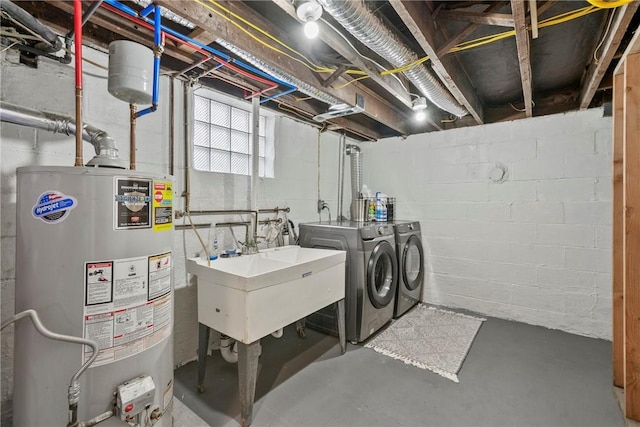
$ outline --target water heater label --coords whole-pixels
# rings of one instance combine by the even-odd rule
[[[114,229],[130,229],[151,228],[151,206],[152,202],[151,191],[152,181],[145,179],[123,178],[115,178],[115,196]]]
[[[58,191],[50,190],[41,194],[38,199],[32,210],[33,217],[41,220],[46,223],[51,224],[59,223],[68,217],[68,213],[78,205],[77,201],[74,197],[66,195]]]
[[[85,263],[85,303],[83,315],[84,337],[98,342],[100,350],[99,355],[92,367],[99,366],[115,362],[142,352],[169,337],[172,329],[172,304],[171,283],[172,255],[168,252],[162,254],[140,257],[89,262]],[[85,348],[84,361],[90,356],[90,350]]]
[[[173,229],[173,185],[171,181],[157,180],[153,182],[153,231],[167,231]]]

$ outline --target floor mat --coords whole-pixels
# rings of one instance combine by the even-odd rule
[[[370,348],[380,353],[400,360],[423,369],[427,369],[458,383],[457,375],[479,329],[485,319],[428,306],[419,305],[399,319],[364,346]]]

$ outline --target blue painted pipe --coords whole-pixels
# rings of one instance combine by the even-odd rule
[[[260,102],[261,104],[266,102],[288,94],[293,92],[297,90],[298,89],[294,87],[289,89],[288,89],[280,93],[261,100]]]
[[[156,6],[152,3],[151,3],[140,12],[140,16],[145,17],[146,17],[153,11],[155,11]]]
[[[190,38],[167,27],[161,25],[161,30],[184,41],[195,45],[214,55],[218,56],[228,61],[233,62],[250,72],[268,79],[278,84],[286,87],[290,89],[296,90],[296,87],[288,83],[271,76],[252,66],[241,61],[233,59],[228,55],[215,49],[214,49],[207,45]],[[133,9],[115,0],[103,0],[108,4],[134,17],[139,17],[138,13]],[[151,23],[147,17],[143,16],[142,19],[149,23]]]
[[[160,6],[156,5],[152,3],[140,13],[143,13],[153,5],[154,15],[154,45],[155,49],[154,56],[154,73],[153,78],[152,101],[152,106],[136,113],[135,116],[137,118],[156,111],[158,106],[159,98],[160,71],[161,45],[162,42],[161,37],[161,15]],[[147,16],[150,12],[146,12]]]

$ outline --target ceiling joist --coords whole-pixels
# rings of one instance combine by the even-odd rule
[[[423,2],[395,0],[391,0],[390,3],[407,26],[429,58],[433,69],[444,84],[460,104],[464,105],[479,125],[484,122],[482,103],[473,88],[465,73],[461,70],[457,63],[453,61],[452,57],[439,57],[436,51],[437,41],[439,34],[436,30],[430,11]]]
[[[511,14],[506,14],[490,12],[478,12],[459,10],[448,10],[444,9],[439,12],[438,17],[442,19],[462,21],[485,25],[508,27],[513,28],[514,26],[514,19]]]
[[[526,117],[532,117],[533,113],[532,84],[532,77],[530,56],[530,41],[525,16],[525,11],[526,5],[525,0],[511,0],[511,5],[515,26],[518,58],[523,94]]]
[[[587,70],[585,76],[580,95],[579,105],[582,110],[588,108],[598,88],[618,49],[631,20],[638,9],[640,2],[635,1],[613,10],[609,12],[614,14],[608,34],[603,35],[605,38],[600,51],[595,51],[594,56],[600,56],[597,60],[592,61]]]

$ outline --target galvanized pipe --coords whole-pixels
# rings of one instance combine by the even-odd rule
[[[44,130],[49,132],[70,135],[78,135],[76,124],[72,118],[54,114],[41,112],[12,104],[0,102],[0,121]],[[88,124],[84,124],[81,134],[81,140],[91,143],[94,147],[97,155],[88,165],[107,166],[121,168],[125,167],[118,157],[118,150],[113,139],[104,131]]]

